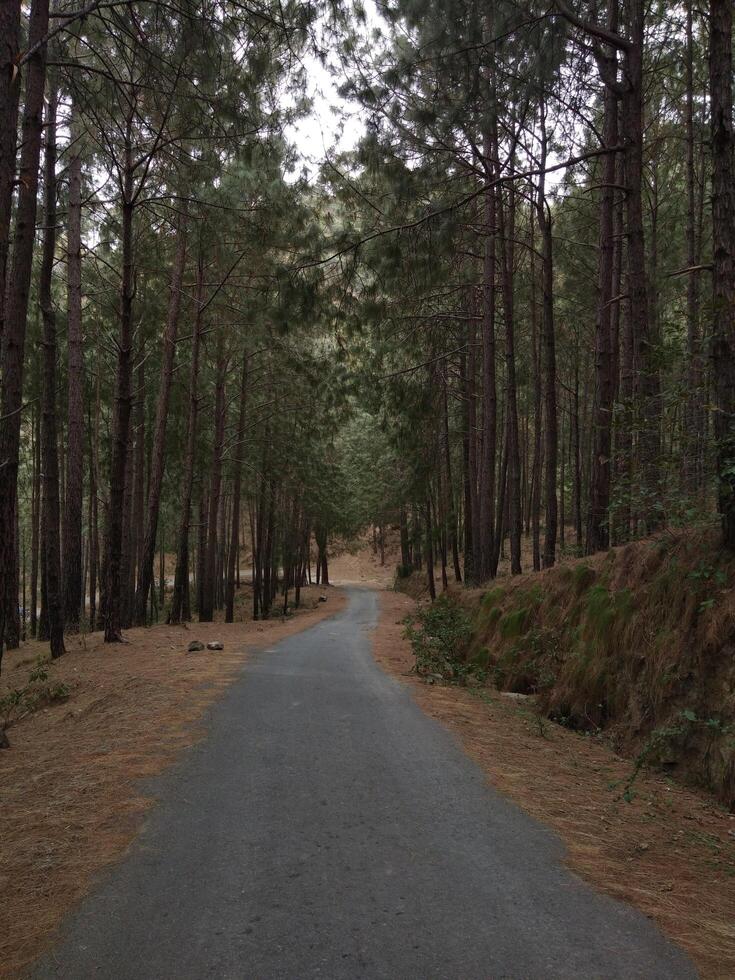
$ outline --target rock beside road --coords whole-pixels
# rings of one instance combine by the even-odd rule
[[[225,645],[220,641],[211,641],[207,643],[207,649],[212,651],[223,650]]]
[[[195,640],[189,643],[187,650],[190,653],[203,651],[205,649],[204,644],[200,641]]]

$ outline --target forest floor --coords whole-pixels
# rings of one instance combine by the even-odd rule
[[[126,645],[104,646],[101,633],[67,638],[67,654],[48,667],[48,680],[32,685],[38,690],[63,686],[69,692],[16,721],[6,730],[12,748],[0,752],[0,811],[2,815],[2,846],[0,854],[0,977],[17,976],[47,945],[66,912],[86,893],[97,871],[120,858],[142,825],[143,815],[152,802],[141,789],[141,781],[167,768],[182,750],[204,736],[203,714],[240,672],[250,650],[271,644],[338,612],[345,604],[344,594],[330,588],[326,604],[317,602],[323,590],[315,586],[303,590],[304,609],[287,620],[248,621],[128,630]],[[31,642],[6,655],[0,680],[0,697],[25,686],[40,657],[47,657],[47,645]],[[222,640],[224,651],[186,654],[190,640]]]
[[[381,593],[381,618],[374,636],[374,655],[382,667],[410,686],[413,697],[423,710],[449,728],[486,774],[491,785],[556,832],[565,843],[569,867],[603,891],[640,909],[691,955],[703,978],[730,978],[735,976],[735,815],[728,813],[710,797],[687,789],[650,770],[642,771],[636,779],[634,797],[629,803],[621,796],[634,764],[616,755],[602,742],[539,719],[532,700],[495,691],[427,683],[410,672],[414,662],[410,645],[403,635],[403,619],[416,607],[413,598],[388,591]]]

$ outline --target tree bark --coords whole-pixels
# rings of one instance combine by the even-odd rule
[[[649,534],[658,529],[662,522],[660,470],[660,387],[649,313],[649,296],[646,268],[645,233],[643,214],[643,121],[644,117],[643,60],[645,13],[645,0],[629,0],[628,8],[630,40],[625,59],[625,74],[628,84],[622,107],[623,132],[626,149],[626,220],[627,228],[629,313],[635,353],[635,366],[641,417],[641,429],[639,441],[639,456],[644,530]]]
[[[148,489],[148,503],[145,533],[139,567],[139,577],[135,600],[135,623],[142,626],[146,621],[146,608],[152,581],[158,522],[163,481],[166,447],[165,442],[181,301],[181,290],[186,260],[187,216],[185,204],[184,211],[178,216],[177,227],[176,252],[172,269],[168,313],[163,342],[164,346],[154,429],[151,472]]]
[[[237,437],[235,448],[233,491],[233,503],[231,525],[231,535],[228,567],[225,622],[231,623],[234,619],[234,603],[236,576],[236,572],[239,561],[239,541],[241,490],[242,476],[242,461],[244,446],[247,396],[248,368],[248,353],[246,349],[243,353],[243,359]]]
[[[39,165],[41,148],[43,103],[46,71],[46,45],[40,44],[28,61],[23,114],[22,144],[12,267],[8,283],[2,339],[1,373],[2,395],[0,402],[0,480],[0,664],[5,640],[8,600],[12,598],[17,609],[17,560],[16,537],[17,486],[25,351],[26,327],[35,235]],[[49,11],[48,0],[34,0],[31,6],[29,29],[29,48],[42,41],[48,31]],[[11,44],[16,36],[11,34]]]
[[[67,236],[67,292],[68,320],[67,347],[68,353],[67,409],[66,496],[64,512],[63,551],[64,612],[67,629],[78,631],[83,605],[82,567],[83,460],[84,454],[84,409],[83,404],[84,378],[83,367],[81,231],[81,196],[82,174],[81,137],[78,106],[72,102],[70,130],[71,138],[68,167],[69,182]]]
[[[614,257],[615,253],[614,228],[616,161],[615,154],[609,153],[603,158],[600,212],[598,280],[598,302],[595,339],[595,399],[593,415],[593,447],[591,463],[590,492],[585,550],[588,555],[607,548],[610,542],[609,513],[611,487],[612,419],[615,386],[612,331],[613,315]],[[609,87],[604,93],[604,113],[603,140],[607,148],[618,144],[618,97]],[[610,26],[615,29],[614,20]]]
[[[506,349],[507,395],[507,440],[508,482],[507,493],[509,512],[509,532],[511,556],[511,574],[521,574],[521,541],[522,529],[521,518],[520,459],[517,402],[514,307],[514,257],[515,193],[511,184],[507,209],[501,200],[499,207],[499,229],[502,257],[503,297]]]
[[[118,351],[110,477],[110,488],[105,537],[105,585],[103,604],[105,642],[121,642],[121,566],[123,539],[123,506],[126,478],[131,408],[132,353],[133,337],[132,310],[134,293],[133,220],[134,212],[133,177],[132,122],[131,115],[127,121],[125,155],[121,192],[122,232],[122,275],[120,295],[120,332],[117,347]]]
[[[202,596],[202,604],[199,610],[199,622],[213,622],[214,614],[216,580],[217,528],[221,491],[221,483],[226,411],[225,394],[225,379],[227,364],[224,342],[224,334],[220,331],[217,348],[216,388],[214,413],[215,425],[207,525],[207,539]]]
[[[3,336],[7,266],[9,250],[13,192],[17,147],[17,120],[20,92],[21,73],[17,69],[19,50],[21,0],[0,0],[0,77],[0,344]]]
[[[712,365],[715,408],[714,421],[717,461],[718,499],[724,545],[735,550],[735,177],[733,156],[735,145],[733,137],[732,50],[733,13],[731,0],[710,0],[710,60],[709,64],[712,159],[713,308],[712,315]]]
[[[545,195],[545,180],[543,172],[539,178],[537,202],[537,212],[542,244],[542,338],[544,373],[544,447],[545,529],[542,559],[543,568],[551,568],[555,563],[558,525],[557,482],[558,442],[556,356],[553,288],[553,250],[552,217]],[[547,157],[546,111],[543,98],[541,104],[541,169],[545,168]]]
[[[174,588],[169,619],[171,623],[180,623],[184,612],[185,598],[189,590],[189,538],[191,505],[193,488],[196,439],[199,401],[198,388],[203,292],[203,258],[200,250],[197,271],[196,313],[192,341],[192,348],[189,387],[189,405],[184,470],[180,507],[180,518]]]
[[[683,445],[684,455],[684,489],[691,494],[699,489],[701,471],[700,462],[703,450],[703,373],[699,318],[700,294],[699,251],[697,245],[697,172],[695,151],[694,71],[693,1],[687,0],[686,25],[686,85],[685,108],[687,208],[686,235],[688,276],[687,281],[687,368],[686,372],[687,388]]]
[[[482,371],[482,396],[483,434],[480,467],[479,492],[479,548],[480,558],[479,579],[485,580],[491,577],[495,515],[495,465],[497,449],[497,393],[495,367],[496,350],[495,335],[496,289],[495,285],[496,245],[496,193],[494,188],[487,188],[484,197],[485,234],[483,264]],[[494,158],[492,140],[488,135],[485,140],[485,156],[488,161]],[[490,168],[488,178],[492,177],[494,170]]]
[[[55,76],[51,76],[47,104],[44,175],[44,221],[45,225],[39,285],[39,299],[43,323],[42,346],[42,424],[41,429],[42,487],[45,533],[43,539],[46,597],[51,657],[55,659],[64,653],[64,634],[63,601],[61,582],[59,480],[56,407],[56,371],[57,349],[56,318],[52,300],[52,282],[56,236],[57,204],[56,158],[56,119],[58,103],[58,91]]]

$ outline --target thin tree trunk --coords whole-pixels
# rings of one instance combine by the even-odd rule
[[[520,463],[516,377],[513,270],[514,258],[514,222],[515,197],[513,185],[510,186],[506,218],[506,208],[501,200],[499,208],[499,227],[502,255],[503,292],[506,348],[507,393],[507,433],[509,529],[511,556],[511,574],[521,574],[521,538],[522,532],[520,490]]]
[[[534,386],[533,410],[534,414],[534,433],[533,464],[531,481],[530,518],[532,537],[533,567],[535,571],[541,570],[540,524],[542,459],[542,425],[543,419],[541,363],[541,340],[536,305],[536,274],[533,231],[534,223],[531,219],[530,224],[531,240],[530,244],[531,270],[530,282],[531,290],[531,334]]]
[[[545,196],[545,178],[543,172],[539,178],[537,205],[537,213],[542,243],[542,340],[544,371],[544,408],[545,528],[542,562],[544,568],[552,567],[555,562],[558,525],[557,482],[558,442],[556,355],[553,288],[553,238],[552,215]],[[547,156],[546,107],[542,97],[541,104],[541,169],[545,168]]]
[[[616,155],[609,152],[603,159],[602,176],[603,184],[600,207],[598,283],[598,302],[595,341],[595,396],[593,421],[590,492],[585,550],[588,555],[607,548],[610,542],[609,513],[611,487],[612,419],[615,384],[615,362],[613,356],[612,326],[614,313],[613,300],[615,252],[614,226]],[[604,113],[603,140],[607,148],[618,144],[618,98],[608,87],[604,95]],[[609,25],[615,29],[614,21]]]
[[[243,353],[243,361],[241,383],[237,438],[235,449],[233,489],[233,501],[229,563],[227,579],[226,606],[225,621],[229,623],[234,622],[234,602],[236,578],[236,573],[239,566],[239,539],[242,467],[242,460],[244,448],[248,374],[248,353],[246,349]]]
[[[118,343],[117,369],[110,471],[110,488],[105,537],[105,584],[103,604],[105,643],[121,642],[121,565],[123,541],[123,503],[125,491],[131,407],[131,388],[133,335],[132,310],[134,291],[133,246],[133,225],[134,207],[133,182],[132,113],[127,122],[124,171],[122,177],[122,233],[121,237],[122,273],[120,296],[120,333]]]
[[[174,588],[169,619],[171,623],[179,623],[185,613],[186,600],[189,593],[189,539],[191,506],[193,487],[196,440],[199,399],[198,390],[200,345],[201,339],[203,286],[203,258],[200,249],[197,272],[196,313],[192,341],[191,366],[189,384],[189,407],[187,427],[187,436],[180,508],[180,518]]]
[[[135,402],[135,414],[134,421],[135,443],[133,463],[131,559],[130,564],[130,591],[134,596],[140,577],[140,566],[142,558],[145,527],[144,517],[145,509],[146,446],[146,429],[145,422],[146,410],[145,347],[143,342],[140,343],[136,382],[137,396]]]
[[[442,404],[443,426],[443,442],[446,473],[446,486],[448,510],[447,515],[455,581],[462,582],[462,577],[459,556],[457,520],[452,472],[451,449],[449,425],[447,377],[447,363],[445,358],[442,362]]]
[[[662,513],[658,506],[660,495],[660,393],[654,341],[651,330],[646,263],[642,192],[643,184],[643,122],[644,112],[643,59],[645,14],[645,0],[629,0],[628,7],[630,39],[626,53],[625,70],[628,88],[623,100],[623,130],[626,148],[626,198],[629,313],[634,346],[640,408],[642,417],[639,444],[643,517],[646,533],[651,533],[661,527]]]
[[[712,358],[715,407],[714,424],[717,457],[718,497],[724,545],[735,550],[735,339],[734,335],[735,311],[735,191],[732,76],[732,45],[733,13],[731,0],[710,0],[710,74],[712,165],[713,302],[712,327]]]
[[[434,561],[433,532],[431,514],[431,502],[430,497],[427,497],[425,508],[426,540],[426,556],[427,584],[431,600],[434,601],[436,597],[436,590],[434,574]]]
[[[56,370],[57,348],[56,319],[52,301],[52,282],[56,236],[57,204],[56,158],[56,119],[58,103],[58,91],[55,75],[51,75],[47,104],[44,175],[44,236],[39,285],[39,298],[43,323],[42,346],[43,353],[41,442],[43,499],[45,533],[43,540],[47,608],[51,657],[55,659],[64,653],[64,627],[61,579],[59,483],[56,406]]]
[[[221,483],[226,411],[225,394],[225,377],[227,365],[224,343],[224,334],[220,331],[217,348],[217,363],[216,386],[214,416],[215,414],[215,429],[212,460],[208,515],[208,529],[202,598],[202,605],[199,610],[199,622],[213,622],[216,590],[217,527],[221,492]]]
[[[0,459],[4,462],[0,470],[0,664],[2,660],[10,600],[17,610],[17,560],[16,537],[17,490],[27,315],[32,268],[37,207],[38,176],[42,135],[42,121],[46,68],[46,44],[39,44],[27,64],[13,257],[4,310],[5,316],[2,333],[0,423]],[[34,0],[30,12],[28,44],[30,49],[43,39],[48,31],[49,0]],[[11,11],[9,19],[11,46],[15,41],[15,12]],[[0,122],[5,123],[7,115],[0,102]],[[12,72],[8,98],[14,98]]]
[[[64,610],[67,629],[78,630],[83,606],[82,561],[83,463],[84,457],[84,408],[83,403],[84,377],[82,321],[81,207],[82,164],[79,107],[72,101],[70,130],[71,138],[68,167],[69,187],[68,200],[67,249],[67,301],[68,307],[67,334],[68,356],[67,409],[66,495],[64,513],[63,552]]]
[[[495,464],[497,449],[497,395],[495,365],[496,352],[495,337],[496,290],[495,281],[496,249],[496,193],[494,188],[487,188],[484,197],[485,238],[484,243],[483,268],[482,370],[482,391],[483,435],[480,468],[479,493],[479,522],[480,580],[491,578],[495,513]],[[485,158],[489,160],[494,156],[491,137],[485,136]],[[495,172],[491,168],[488,177]]]
[[[17,121],[22,74],[16,69],[19,51],[21,0],[0,0],[0,37],[2,41],[0,48],[0,344],[3,334],[7,274],[17,145]]]
[[[147,602],[153,576],[153,566],[165,462],[167,424],[181,301],[182,284],[186,258],[187,220],[186,204],[177,221],[176,252],[172,271],[167,319],[163,342],[163,353],[153,438],[151,471],[148,488],[148,503],[145,533],[139,569],[139,578],[135,599],[135,623],[142,626],[145,622]]]
[[[687,281],[687,396],[683,444],[684,454],[684,487],[691,495],[699,486],[699,461],[702,451],[702,371],[699,316],[700,296],[699,256],[697,245],[697,173],[695,159],[694,92],[694,76],[693,0],[687,0],[686,31],[686,87],[685,110],[687,206],[686,238],[687,250],[687,265],[690,270]]]
[[[41,499],[41,447],[40,424],[40,412],[35,411],[32,417],[33,441],[32,509],[31,552],[31,570],[30,599],[31,605],[30,618],[31,634],[33,638],[37,636],[39,569],[39,558]]]

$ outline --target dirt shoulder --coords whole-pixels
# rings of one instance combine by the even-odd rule
[[[375,632],[373,648],[378,663],[409,686],[418,705],[457,735],[465,751],[483,768],[491,785],[557,833],[566,845],[568,866],[604,892],[638,907],[691,955],[703,978],[729,978],[735,976],[735,818],[709,797],[692,792],[652,772],[642,772],[635,781],[633,801],[627,802],[620,796],[631,773],[631,762],[614,754],[605,744],[546,721],[540,723],[531,703],[487,689],[475,693],[460,687],[427,684],[409,672],[414,661],[400,621],[415,607],[412,599],[399,593],[382,592],[380,624]]]
[[[141,793],[140,781],[161,772],[185,748],[203,736],[202,715],[239,673],[250,650],[278,641],[340,611],[347,599],[339,590],[329,589],[327,603],[316,604],[319,589],[304,590],[307,609],[284,621],[190,624],[188,628],[161,626],[127,631],[127,645],[104,646],[101,634],[67,640],[68,653],[49,668],[49,681],[69,687],[70,697],[26,716],[7,730],[12,748],[0,752],[0,812],[2,816],[0,859],[0,977],[15,977],[48,945],[67,910],[86,893],[97,871],[120,858],[141,826],[144,814],[152,801]],[[0,693],[22,686],[46,645],[29,643],[6,657],[0,682]],[[190,640],[218,640],[225,644],[222,652],[185,653]]]

